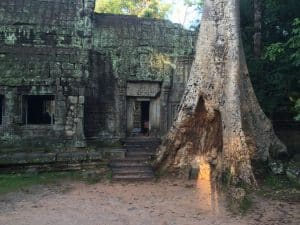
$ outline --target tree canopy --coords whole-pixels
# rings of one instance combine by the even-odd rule
[[[261,57],[256,57],[254,52],[253,37],[255,33],[254,8],[254,0],[240,0],[241,14],[241,22],[242,36],[246,57],[251,78],[258,99],[264,110],[269,117],[275,120],[278,118],[289,120],[293,119],[300,120],[300,112],[299,107],[300,103],[300,68],[299,70],[300,62],[300,41],[299,37],[300,31],[300,0],[261,0],[261,9],[262,13],[261,22]],[[95,11],[102,13],[108,13],[132,15],[136,15],[140,17],[165,18],[171,9],[171,5],[164,3],[160,0],[97,0]],[[203,0],[184,0],[185,6],[197,8],[200,14],[202,12],[203,4]],[[198,28],[200,23],[199,19],[195,18],[191,28]]]
[[[171,8],[171,5],[169,4],[164,3],[160,0],[96,0],[95,12],[102,13],[122,14],[127,15],[136,15],[140,17],[145,17],[156,18],[161,19],[166,18],[167,14]]]
[[[241,20],[242,36],[249,70],[252,82],[259,101],[267,115],[274,120],[290,120],[294,118],[300,120],[300,114],[297,99],[300,99],[300,52],[300,24],[299,20],[300,16],[300,0],[268,0],[262,1],[262,13],[261,22],[262,28],[261,33],[262,43],[261,47],[262,55],[258,58],[254,56],[253,45],[254,23],[253,0],[241,0]]]

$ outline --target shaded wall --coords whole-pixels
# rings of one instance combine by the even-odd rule
[[[3,122],[0,127],[1,145],[18,145],[30,144],[70,146],[84,146],[84,138],[82,133],[84,94],[86,80],[88,76],[88,51],[91,33],[88,23],[92,10],[91,5],[88,1],[74,0],[50,0],[20,1],[0,0],[0,95],[4,95],[4,109]],[[53,95],[55,100],[55,125],[34,125],[24,124],[22,109],[24,105],[22,98],[27,95]]]
[[[98,52],[94,51],[90,51],[89,58],[90,72],[90,76],[85,95],[86,95],[85,108],[85,135],[90,139],[97,139],[108,140],[110,141],[119,138],[120,134],[117,133],[117,129],[118,125],[116,119],[117,111],[116,107],[117,83],[117,79],[113,75],[111,60],[104,55]]]
[[[165,133],[172,122],[172,119],[176,113],[176,107],[179,103],[184,90],[193,59],[196,34],[197,33],[183,29],[180,25],[174,24],[169,21],[160,20],[145,18],[139,18],[135,16],[125,16],[105,14],[94,14],[93,20],[92,49],[102,57],[93,59],[93,63],[98,64],[102,64],[106,69],[105,73],[100,72],[96,76],[105,78],[104,74],[109,72],[114,90],[109,88],[109,93],[114,93],[113,98],[108,101],[111,104],[103,104],[102,115],[107,121],[102,130],[102,131],[95,135],[101,138],[104,137],[118,138],[123,137],[128,133],[126,123],[128,118],[126,105],[130,103],[125,101],[128,97],[127,91],[128,83],[132,82],[139,83],[144,86],[153,82],[158,82],[161,87],[160,94],[150,101],[157,103],[155,107],[159,109],[159,121],[156,125],[157,135],[161,135]],[[98,101],[103,101],[104,96],[98,95]],[[144,95],[135,97],[143,97],[147,99],[150,96]],[[92,77],[95,77],[94,71]]]
[[[172,120],[184,89],[193,58],[195,39],[195,33],[185,30],[180,26],[167,21],[129,16],[103,15],[93,13],[94,0],[26,0],[20,1],[0,0],[0,93],[2,105],[2,122],[0,126],[0,146],[19,145],[65,147],[63,146],[80,147],[85,146],[85,138],[104,140],[118,140],[126,135],[127,112],[126,105],[128,82],[139,82],[144,85],[153,82],[157,82],[161,88],[157,95],[150,100],[155,107],[155,127],[158,136],[165,133]],[[24,119],[25,97],[30,95],[53,96],[55,104],[54,111],[54,124],[40,125],[27,124]]]

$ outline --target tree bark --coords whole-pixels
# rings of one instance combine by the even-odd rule
[[[276,136],[273,130],[272,125],[261,109],[254,93],[248,73],[240,33],[239,0],[205,0],[200,32],[197,43],[195,58],[185,92],[180,105],[178,114],[170,130],[159,149],[154,167],[162,172],[172,172],[187,175],[189,169],[199,163],[203,157],[210,163],[215,177],[221,177],[224,172],[229,173],[232,181],[241,180],[250,184],[255,184],[255,178],[252,171],[251,160],[255,158],[265,160],[269,158],[269,150],[286,151],[285,147]]]
[[[261,56],[261,48],[262,43],[261,38],[262,40],[261,33],[261,29],[262,25],[261,21],[262,17],[262,4],[261,0],[254,0],[254,25],[255,33],[253,37],[254,51],[254,55],[256,58],[260,58]]]

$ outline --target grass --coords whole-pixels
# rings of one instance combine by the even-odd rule
[[[291,201],[295,201],[300,202],[300,190],[299,185],[291,181],[284,175],[268,175],[262,180],[260,180],[260,190],[258,190],[258,194],[268,198],[282,200]]]
[[[253,189],[247,189],[241,188],[245,191],[245,195],[243,198],[239,199],[235,199],[232,195],[231,191],[229,191],[233,189],[228,189],[223,187],[223,191],[225,191],[227,199],[227,206],[230,211],[234,214],[236,214],[245,215],[252,207],[254,203],[253,202],[251,199]],[[240,188],[239,186],[238,188]]]
[[[293,188],[294,186],[294,185],[291,181],[290,182],[286,176],[279,176],[271,175],[266,178],[263,184],[268,187],[274,190],[277,190],[289,188]]]
[[[59,181],[67,178],[70,179],[75,179],[75,177],[79,176],[72,172],[46,172],[48,173],[32,174],[0,174],[0,194],[3,194],[20,190],[27,187],[40,184],[46,184],[55,183]]]
[[[102,174],[96,174],[92,176],[86,174],[81,171],[71,172],[46,172],[34,174],[26,174],[22,173],[14,174],[0,174],[0,195],[6,194],[6,193],[18,191],[29,187],[34,185],[49,184],[54,184],[63,181],[67,180],[74,181],[80,181],[84,182],[88,184],[94,184],[98,182],[103,178],[105,178],[106,173]]]
[[[255,192],[258,194],[265,197],[278,200],[295,201],[296,201],[300,202],[300,186],[290,180],[285,174],[281,175],[276,175],[272,173],[267,163],[258,161],[256,161],[253,165],[255,176],[257,179],[259,185],[259,189]]]
[[[252,207],[253,203],[251,199],[250,200],[249,196],[246,196],[239,204],[239,210],[241,214],[244,214]]]
[[[123,147],[121,143],[122,142],[113,142],[97,141],[89,141],[88,144],[89,147],[92,148],[97,148],[95,149],[100,148],[121,148]]]
[[[111,182],[113,177],[112,171],[108,171],[110,172],[107,172],[106,177],[107,180]]]

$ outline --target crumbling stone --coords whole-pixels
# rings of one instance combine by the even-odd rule
[[[151,135],[161,136],[167,131],[177,111],[177,106],[180,101],[193,59],[194,47],[196,36],[194,32],[186,30],[181,27],[168,21],[130,16],[99,14],[93,12],[94,0],[35,0],[21,1],[0,1],[0,97],[3,98],[2,119],[0,126],[0,147],[8,145],[25,147],[32,138],[41,145],[60,148],[77,147],[85,147],[86,139],[91,139],[115,141],[126,136],[134,127],[129,126],[128,106],[133,106],[133,103],[145,100],[150,102]],[[53,100],[41,114],[52,113],[53,121],[49,124],[28,124],[28,105],[26,101],[26,96],[41,95],[53,96]],[[41,156],[35,155],[37,162],[52,161],[52,156]],[[24,154],[24,161],[28,160]]]

